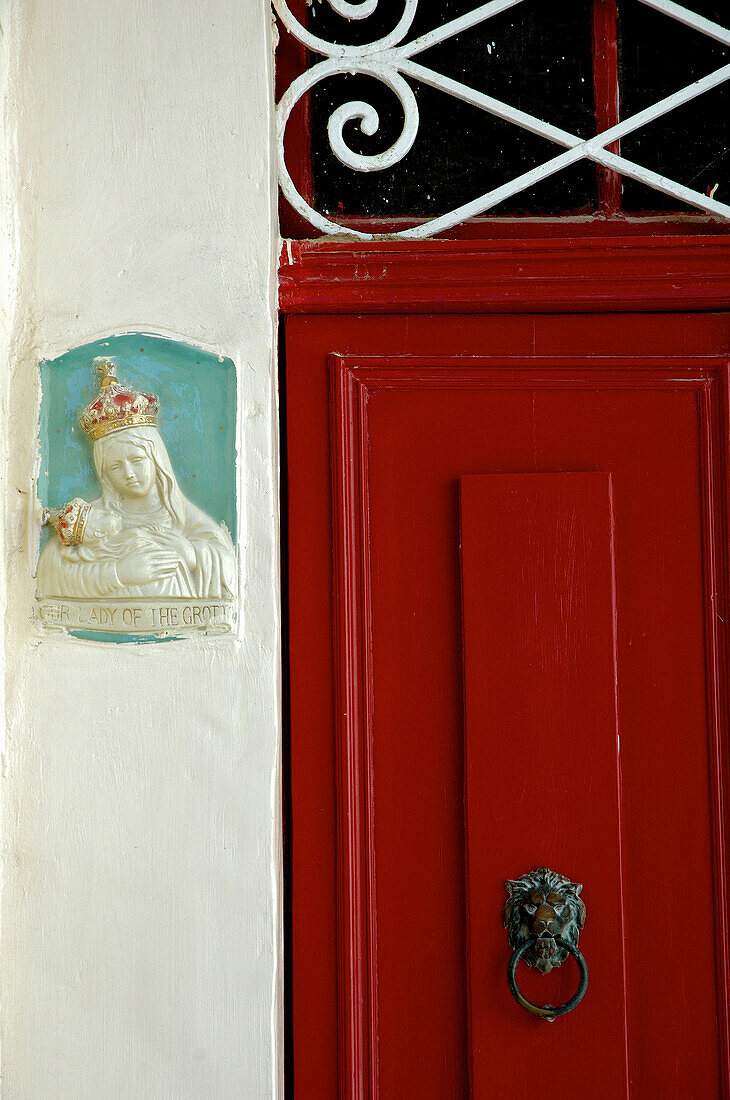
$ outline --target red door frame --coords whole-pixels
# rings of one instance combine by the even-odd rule
[[[662,235],[651,235],[646,225],[629,227],[592,220],[587,224],[543,223],[541,235],[471,241],[458,240],[346,242],[323,239],[286,242],[281,252],[279,272],[279,300],[282,314],[361,313],[601,312],[726,310],[730,304],[730,242],[726,229],[691,232],[686,222],[662,223]]]
[[[675,223],[676,231],[652,237],[645,230],[618,232],[607,226],[602,234],[594,221],[577,237],[553,236],[552,225],[542,229],[548,235],[507,240],[399,242],[286,241],[279,264],[281,317],[297,314],[655,312],[727,311],[730,305],[730,249],[724,232],[686,233],[686,224]],[[730,789],[730,748],[727,743],[729,649],[721,626],[715,621],[708,636],[710,710],[717,718],[717,768],[714,784],[716,819],[724,824],[724,835],[716,835],[717,913],[726,913],[730,887],[730,857],[725,845],[728,832],[727,793]],[[338,882],[340,925],[349,943],[338,946],[340,961],[356,946],[355,926],[362,926],[363,886],[360,869]],[[362,1058],[360,1072],[348,1072],[342,1097],[366,1096],[368,1048],[361,1038],[368,1028],[361,1019],[358,1028],[341,1035],[341,1064],[353,1070]],[[353,795],[352,784],[346,781],[338,794],[338,863],[341,870],[353,869],[347,823]],[[724,1074],[730,1064],[730,936],[720,920],[717,933],[725,963],[725,981],[720,983],[724,1010]],[[345,690],[357,695],[362,656],[348,648],[340,625],[335,641],[346,673]],[[721,410],[726,454],[713,467],[721,472],[730,469],[730,411],[726,380]],[[724,592],[730,591],[727,552],[722,561],[709,563]],[[727,514],[730,484],[714,485],[712,498],[725,504],[717,510]],[[335,491],[345,489],[348,456],[343,454],[334,482]],[[344,760],[344,779],[360,773],[360,761]],[[286,1018],[291,1045],[292,1014]],[[340,405],[346,394],[342,392],[332,395]],[[342,576],[354,575],[344,562]],[[353,986],[343,972],[344,988]],[[352,407],[352,426],[358,410]]]

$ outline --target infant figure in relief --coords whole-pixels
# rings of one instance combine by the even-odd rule
[[[146,543],[153,546],[156,533],[164,531],[162,524],[152,524],[147,526],[124,529],[121,515],[104,510],[98,502],[88,502],[80,498],[74,498],[57,510],[43,509],[42,523],[51,525],[58,535],[61,555],[65,561],[72,563],[92,562],[105,559],[114,560],[127,551]]]
[[[101,548],[106,540],[120,531],[122,527],[121,517],[104,512],[92,503],[76,496],[56,510],[47,508],[43,509],[42,518],[43,525],[50,525],[55,529],[61,548],[61,554],[68,560],[89,560],[88,555],[81,555],[79,550],[81,546]]]

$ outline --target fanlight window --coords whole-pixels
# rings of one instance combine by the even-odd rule
[[[730,219],[730,154],[727,129],[730,103],[730,35],[727,0],[688,0],[689,8],[667,0],[496,0],[474,7],[474,0],[311,0],[273,0],[285,34],[302,47],[300,69],[282,95],[278,107],[280,182],[288,203],[316,230],[373,237],[370,221],[377,218],[378,230],[411,239],[433,236],[480,216],[572,214],[610,217],[694,210],[719,219]]]

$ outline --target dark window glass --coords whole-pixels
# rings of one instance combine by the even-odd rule
[[[713,71],[730,60],[730,51],[706,36],[634,0],[622,0],[619,9],[619,44],[621,117],[626,118]],[[624,138],[621,143],[621,153],[634,162],[705,194],[718,183],[715,198],[730,203],[730,143],[728,139],[728,119],[730,115],[730,86],[726,85],[706,93]],[[629,212],[654,211],[688,211],[687,205],[625,177],[623,185],[623,208]],[[729,0],[684,0],[685,7],[726,27],[730,13]]]
[[[378,109],[382,126],[374,137],[363,136],[357,123],[348,124],[344,135],[350,147],[362,155],[387,149],[400,134],[402,113],[394,94],[372,78],[344,75],[321,82],[312,93],[312,163],[315,207],[330,215],[433,216],[470,201],[562,152],[563,148],[418,82],[411,83],[421,112],[419,133],[411,153],[392,169],[362,174],[343,167],[329,149],[326,124],[333,109],[352,99],[362,99]],[[591,4],[586,0],[567,0],[551,5],[542,0],[527,1],[418,56],[414,60],[584,138],[595,133],[591,55]],[[491,215],[585,213],[596,210],[595,166],[584,162],[560,172],[536,186],[490,209]],[[370,41],[392,29],[402,10],[402,3],[384,4],[379,8],[388,10],[388,16],[377,13],[365,21],[347,21],[335,15],[326,3],[314,2],[310,26],[320,37],[351,43]],[[476,0],[422,0],[409,40],[477,7]]]

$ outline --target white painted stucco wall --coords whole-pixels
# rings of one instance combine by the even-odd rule
[[[14,1100],[266,1100],[280,1089],[279,847],[279,668],[276,415],[274,386],[275,192],[271,161],[272,31],[266,0],[3,0],[3,30],[7,62],[5,216],[9,226],[2,392],[6,433],[5,532],[6,602],[2,960],[2,1096]],[[39,637],[31,618],[38,517],[33,495],[39,360],[110,332],[150,331],[183,339],[233,357],[239,368],[241,638],[124,646]]]

